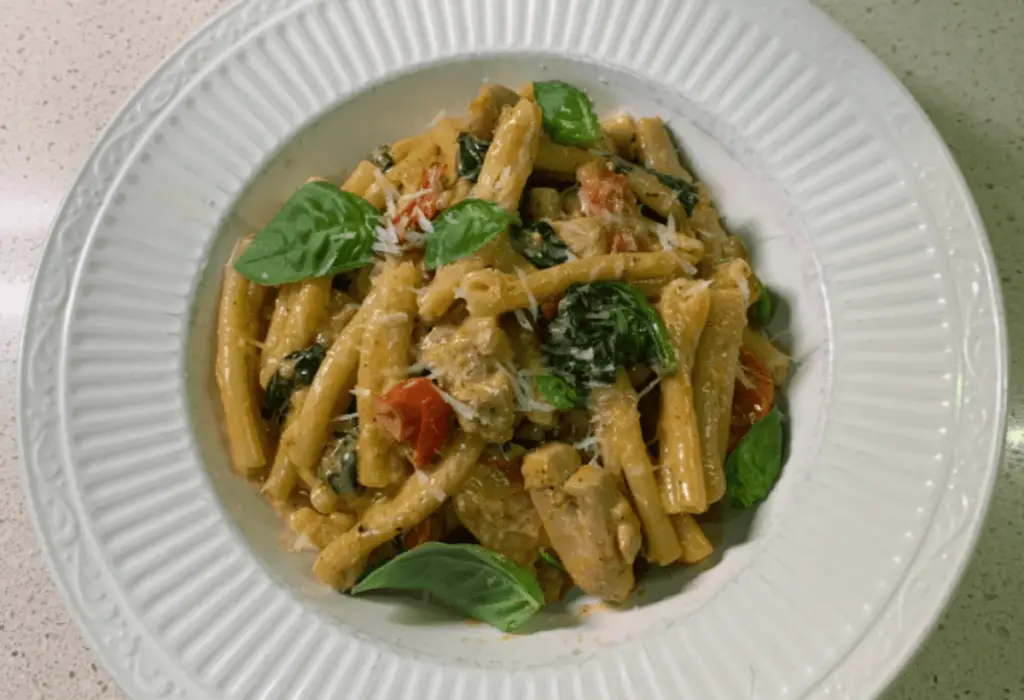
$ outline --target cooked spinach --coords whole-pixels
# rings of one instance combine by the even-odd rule
[[[527,221],[522,227],[516,227],[512,230],[511,241],[512,247],[538,268],[544,269],[552,267],[570,260],[569,249],[546,221]]]
[[[470,132],[459,132],[458,141],[459,150],[458,154],[457,173],[458,177],[467,179],[472,182],[476,182],[488,149],[491,145],[491,141],[476,138]]]
[[[654,176],[671,191],[676,200],[683,206],[687,216],[692,216],[694,210],[700,199],[700,195],[696,186],[680,178],[649,168],[632,163],[620,157],[616,156],[611,159],[614,172],[621,174],[627,174],[634,169],[644,170]]]
[[[542,546],[539,551],[539,557],[549,565],[563,572],[567,573],[564,566],[556,555],[548,549]]]
[[[578,391],[591,384],[607,384],[614,381],[618,368],[641,362],[648,364],[661,373],[670,373],[675,370],[677,358],[662,319],[643,294],[623,282],[597,282],[571,286],[560,303],[556,314],[549,327],[549,338],[544,350],[555,374],[563,378],[572,378]]]
[[[725,467],[727,490],[734,502],[744,507],[749,507],[766,498],[768,494],[778,479],[782,467],[783,445],[782,414],[776,406],[758,422],[754,424],[726,460]]]
[[[382,144],[371,151],[369,161],[385,172],[395,165],[391,149],[389,144]]]
[[[329,443],[318,466],[318,476],[329,484],[332,490],[339,495],[356,492],[361,488],[357,480],[358,457],[357,452],[358,425],[354,420],[349,428],[336,434],[336,438]]]
[[[586,147],[594,144],[601,139],[600,124],[591,101],[585,92],[567,83],[560,81],[534,82],[534,98],[542,113],[543,128],[554,140],[568,145]]]
[[[380,215],[376,208],[364,199],[324,181],[311,181],[299,188],[287,201],[282,208],[235,261],[234,269],[248,279],[260,285],[280,285],[314,277],[322,277],[362,267],[372,261]]]
[[[356,594],[383,589],[390,590],[421,591],[479,620],[506,632],[519,627],[544,606],[544,596],[535,576],[506,557],[477,545],[427,542],[401,554],[367,574],[351,591]]]
[[[585,402],[585,394],[581,393],[571,376],[567,379],[552,373],[536,374],[534,381],[538,391],[544,401],[557,410],[568,410],[578,406],[582,406]]]
[[[265,420],[281,422],[285,418],[290,407],[291,397],[295,390],[310,385],[326,355],[324,348],[317,343],[306,348],[286,355],[269,381],[266,390],[261,415]]]

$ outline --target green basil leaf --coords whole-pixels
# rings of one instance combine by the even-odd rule
[[[433,223],[433,230],[427,234],[425,250],[425,259],[428,269],[433,269],[470,255],[478,250],[497,235],[508,229],[510,225],[521,223],[518,214],[510,214],[494,202],[480,199],[467,199],[444,211]]]
[[[677,358],[662,319],[643,294],[623,282],[597,282],[571,286],[559,303],[556,315],[549,326],[549,340],[544,350],[555,373],[563,377],[572,377],[577,386],[590,383],[605,384],[613,382],[619,368],[638,362],[650,363],[659,373],[670,374],[676,370]]]
[[[326,355],[324,348],[318,344],[314,344],[304,349],[293,352],[284,357],[269,381],[265,392],[264,403],[261,414],[264,419],[281,422],[286,416],[289,409],[292,395],[296,389],[310,386]]]
[[[477,545],[461,545],[427,542],[398,556],[371,572],[351,590],[354,595],[381,589],[425,592],[474,618],[507,632],[519,627],[544,606],[543,593],[535,577],[506,557]]]
[[[775,406],[765,417],[751,427],[749,431],[727,458],[725,468],[728,491],[733,501],[745,507],[749,507],[766,498],[779,476],[782,466],[783,439],[782,430],[782,414]]]
[[[545,373],[534,376],[535,385],[543,400],[557,410],[568,410],[583,404],[586,397],[571,383],[562,378],[552,374]]]
[[[457,173],[458,177],[467,179],[472,182],[476,182],[488,149],[492,141],[478,139],[468,132],[459,132],[458,141],[459,150],[458,154]]]
[[[262,285],[278,285],[315,277],[322,277],[361,267],[371,262],[373,257],[372,248],[380,218],[378,211],[364,199],[325,182],[313,181],[305,184],[294,193],[270,222],[256,237],[235,262],[235,269],[247,279]]]
[[[757,299],[749,310],[749,316],[755,325],[763,328],[769,324],[774,314],[774,307],[770,292],[763,284],[758,277],[754,276],[753,281]]]
[[[527,221],[523,226],[514,228],[511,237],[511,246],[539,269],[549,268],[571,260],[568,246],[557,235],[554,230],[546,221]]]
[[[592,103],[586,93],[567,83],[560,81],[534,82],[534,98],[542,112],[542,120],[545,131],[556,141],[569,145],[585,147],[592,145],[601,139],[600,124]]]

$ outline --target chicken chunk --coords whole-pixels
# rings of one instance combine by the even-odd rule
[[[469,318],[459,326],[436,326],[421,343],[420,361],[436,373],[438,384],[461,404],[455,406],[457,417],[462,428],[468,433],[479,435],[487,442],[501,444],[511,440],[514,432],[516,403],[514,377],[507,367],[511,366],[513,354],[507,337],[500,327],[496,317]]]
[[[523,471],[525,485],[538,512],[553,547],[575,583],[585,592],[613,602],[621,602],[627,598],[635,583],[632,566],[641,546],[640,524],[631,506],[619,489],[614,476],[608,471],[593,465],[583,465],[575,449],[565,443],[551,443],[528,454],[524,460]]]

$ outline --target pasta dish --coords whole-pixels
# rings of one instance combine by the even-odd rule
[[[519,627],[548,601],[560,600],[572,586],[614,604],[627,600],[645,566],[694,565],[713,552],[700,520],[720,500],[745,508],[764,500],[782,470],[783,430],[774,392],[786,379],[790,361],[763,332],[772,315],[772,296],[752,270],[743,241],[725,231],[705,185],[693,176],[662,120],[621,114],[600,121],[587,94],[564,82],[547,80],[514,89],[485,84],[464,119],[442,115],[422,133],[374,148],[341,183],[315,177],[297,189],[263,230],[240,241],[222,282],[215,365],[231,459],[238,473],[255,482],[287,524],[291,548],[314,550],[316,578],[345,593],[413,589],[506,631]]]

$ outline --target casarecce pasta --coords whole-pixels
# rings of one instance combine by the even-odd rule
[[[707,189],[686,166],[662,120],[618,114],[599,122],[587,94],[565,83],[548,80],[519,90],[486,84],[464,118],[443,115],[425,131],[373,149],[344,179],[310,178],[258,235],[245,239],[225,273],[218,319],[216,365],[231,460],[238,472],[256,481],[288,525],[292,547],[317,551],[314,575],[341,591],[418,588],[504,629],[520,625],[544,599],[558,600],[572,584],[610,602],[623,602],[635,586],[638,559],[663,566],[700,563],[714,550],[700,523],[717,501],[749,506],[766,497],[781,468],[781,425],[773,394],[789,372],[789,359],[766,335],[772,298],[753,270],[742,242],[725,231]],[[489,585],[473,590],[474,572],[486,570]],[[454,579],[440,582],[447,561]]]

